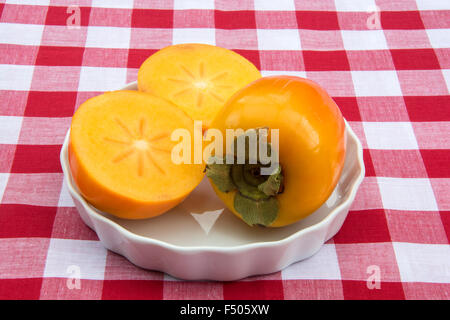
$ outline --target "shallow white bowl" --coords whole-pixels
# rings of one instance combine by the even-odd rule
[[[280,228],[249,227],[229,211],[218,198],[205,178],[186,200],[170,211],[158,217],[144,220],[126,220],[98,211],[81,196],[72,178],[68,161],[68,149],[69,131],[67,134],[60,155],[60,160],[69,191],[83,221],[96,232],[100,240],[106,248],[124,256],[134,264],[143,268],[161,271],[178,278],[193,280],[218,280],[222,281],[235,280],[250,276],[276,272],[295,262],[309,257],[318,251],[323,244],[337,233],[344,221],[365,173],[361,144],[352,130],[346,122],[348,146],[344,168],[339,183],[330,198],[315,212],[306,218],[292,225]],[[122,89],[137,90],[136,83],[131,83]]]

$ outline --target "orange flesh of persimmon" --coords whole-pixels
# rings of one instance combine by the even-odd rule
[[[177,142],[170,139],[172,131],[176,129],[187,129],[193,137],[193,121],[181,110],[167,101],[149,94],[135,91],[117,91],[103,94],[90,99],[81,105],[74,115],[71,126],[69,149],[69,161],[72,175],[75,182],[84,198],[98,209],[122,218],[137,219],[152,217],[163,213],[181,202],[202,180],[204,165],[186,164],[175,164],[171,158],[171,150]]]
[[[207,128],[218,112],[231,95],[249,83],[261,77],[260,72],[252,63],[240,55],[230,50],[215,46],[203,44],[180,44],[164,48],[149,57],[141,66],[138,73],[138,86],[141,91],[150,92],[169,100],[182,109],[194,120],[202,120],[203,126]]]

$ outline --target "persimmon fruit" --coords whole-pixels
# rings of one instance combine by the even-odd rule
[[[225,105],[212,122],[211,127],[225,134],[225,130],[239,128],[246,130],[265,128],[270,129],[268,139],[270,144],[272,130],[278,130],[279,141],[277,149],[279,161],[277,169],[271,175],[261,176],[257,169],[263,165],[239,164],[230,165],[224,164],[208,164],[206,172],[217,194],[234,214],[251,225],[259,224],[270,227],[278,227],[291,224],[311,214],[327,200],[338,183],[344,164],[346,149],[346,125],[338,106],[322,87],[310,80],[291,76],[272,76],[259,79],[237,92]]]
[[[201,120],[206,128],[232,94],[251,82],[261,77],[260,72],[252,63],[242,56],[230,50],[212,45],[191,43],[192,44],[181,44],[165,47],[149,57],[141,66],[138,72],[138,87],[140,91],[149,92],[171,101],[183,110],[194,120]]]
[[[170,137],[173,130],[181,128],[188,130],[193,135],[193,120],[180,109],[169,102],[153,95],[136,91],[116,91],[99,95],[84,102],[75,113],[72,120],[69,144],[69,160],[72,176],[79,190],[85,199],[98,209],[122,218],[137,219],[153,217],[163,213],[181,202],[202,180],[204,168],[203,164],[175,164],[171,158],[171,150],[175,144]]]

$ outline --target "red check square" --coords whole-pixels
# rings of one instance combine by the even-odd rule
[[[380,289],[375,288],[369,289],[367,282],[363,281],[344,280],[342,282],[344,294],[345,299],[352,300],[356,299],[357,300],[404,300],[405,296],[401,282],[381,282],[379,285]]]
[[[149,57],[159,50],[155,49],[129,49],[127,67],[130,68],[139,68],[144,61]]]
[[[425,28],[421,19],[419,11],[381,11],[381,24],[384,29],[423,29]]]
[[[45,25],[49,25],[68,26],[70,17],[75,17],[75,15],[79,16],[80,20],[80,26],[89,26],[89,20],[91,8],[86,6],[81,7],[77,6],[74,11],[70,10],[70,7],[66,6],[49,6],[48,9],[46,18]]]
[[[223,294],[225,300],[233,299],[240,300],[278,300],[283,299],[283,282],[280,280],[257,280],[253,281],[243,281],[229,282],[223,283]]]
[[[0,279],[0,299],[5,300],[38,300],[40,296],[41,285],[43,278],[25,278],[23,279]]]
[[[28,238],[32,237],[45,238],[50,238],[52,234],[52,229],[57,207],[34,206],[15,204],[0,204],[0,238]]]
[[[61,166],[59,162],[59,154],[61,149],[61,145],[17,145],[13,165],[11,169],[11,173],[37,173],[46,172],[44,173],[62,172]]]
[[[103,288],[102,299],[111,300],[121,299],[140,300],[161,300],[163,297],[163,281],[155,280],[143,280],[139,281],[135,280],[103,280]]]
[[[450,178],[450,150],[446,149],[447,150],[429,150],[423,149],[419,151],[421,153],[428,177],[433,178]]]
[[[141,9],[133,9],[132,16],[132,21],[131,26],[134,28],[173,28],[173,10],[163,10]]]
[[[435,53],[433,49],[392,49],[391,52],[394,63],[397,70],[414,70],[437,69],[441,69]]]
[[[299,29],[326,30],[340,30],[336,12],[328,11],[296,11],[296,14],[298,26]]]
[[[223,29],[256,29],[255,11],[227,11],[215,10],[215,24],[216,28]]]
[[[345,51],[303,51],[304,62],[306,71],[349,71],[350,69],[349,63]]]
[[[348,214],[344,224],[340,230],[333,239],[335,243],[365,243],[386,242],[390,242],[391,240],[384,210],[376,209],[378,210],[350,211]]]
[[[351,121],[361,121],[361,117],[356,97],[335,97],[334,100],[338,106],[343,115],[346,120]]]
[[[43,66],[81,66],[83,58],[84,48],[80,47],[67,47],[45,46],[40,46],[39,49],[35,64]]]
[[[413,121],[418,121],[422,122],[427,121],[450,121],[450,113],[448,107],[450,104],[450,96],[405,96],[404,99],[406,105],[410,120]]]
[[[25,116],[32,117],[71,117],[74,112],[77,94],[76,92],[50,91],[30,91],[29,93],[25,111]]]

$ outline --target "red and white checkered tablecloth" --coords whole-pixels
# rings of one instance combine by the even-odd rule
[[[275,0],[151,0],[73,0],[0,0],[0,298],[13,299],[175,299],[179,298],[198,299],[450,299],[450,2],[446,0]],[[162,47],[180,42],[204,42],[232,49],[251,60],[265,75],[282,74],[298,75],[315,80],[329,91],[363,144],[366,175],[342,230],[314,256],[274,274],[232,282],[188,282],[176,280],[162,273],[139,269],[120,256],[104,249],[94,232],[82,223],[64,184],[59,159],[60,148],[75,109],[88,98],[107,90],[116,89],[136,79],[138,68],[144,59]],[[81,269],[80,288],[68,285],[67,279],[73,271],[73,265]],[[373,282],[379,274],[381,283]]]

